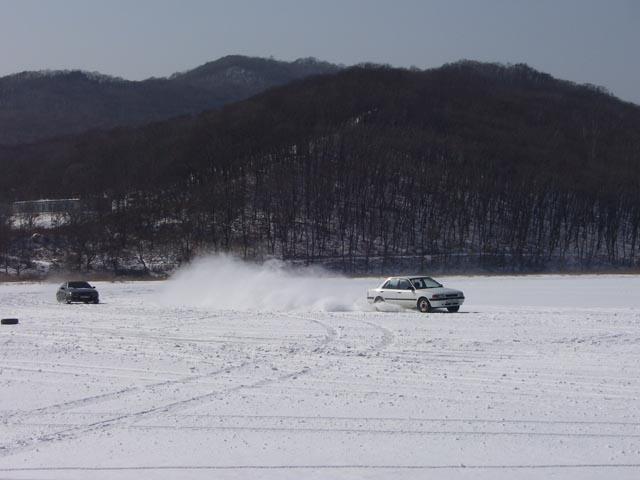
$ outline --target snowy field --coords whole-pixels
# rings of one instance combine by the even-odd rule
[[[331,278],[315,272],[293,274],[212,262],[167,282],[97,283],[103,303],[99,305],[57,305],[54,284],[0,284],[0,317],[20,317],[20,325],[0,327],[0,479],[240,479],[270,478],[287,479],[477,479],[550,478],[567,479],[640,479],[640,276],[439,277],[446,286],[463,289],[468,299],[460,312],[422,314],[407,310],[374,311],[362,299],[379,280]]]

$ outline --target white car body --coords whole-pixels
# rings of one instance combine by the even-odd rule
[[[385,302],[398,305],[407,308],[416,308],[423,312],[427,312],[434,308],[446,308],[451,312],[457,312],[465,299],[463,292],[455,289],[446,288],[430,277],[424,276],[405,276],[401,277],[388,277],[381,285],[374,289],[368,289],[367,298],[370,303],[376,303]]]

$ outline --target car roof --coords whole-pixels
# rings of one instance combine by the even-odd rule
[[[383,283],[385,283],[389,281],[389,280],[398,279],[403,279],[407,280],[411,277],[407,276],[392,276],[386,278]]]
[[[387,277],[385,281],[387,281],[393,279],[402,279],[421,278],[432,278],[428,275],[402,275],[398,276],[393,276]]]

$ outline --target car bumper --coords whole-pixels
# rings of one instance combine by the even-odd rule
[[[442,308],[460,306],[464,303],[465,297],[459,298],[449,298],[433,300],[429,300],[432,308]]]
[[[97,295],[77,294],[75,294],[70,297],[71,298],[67,297],[68,302],[69,301],[74,302],[95,302],[99,300],[99,296]]]

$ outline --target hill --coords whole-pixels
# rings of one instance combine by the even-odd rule
[[[88,130],[140,125],[177,116],[193,114],[247,98],[264,90],[310,75],[336,72],[340,67],[313,59],[302,59],[292,62],[240,56],[228,56],[183,73],[175,74],[168,78],[152,78],[142,81],[129,81],[92,72],[66,71],[25,72],[0,78],[0,144],[14,144],[27,143],[58,136],[82,133]]]
[[[22,147],[0,149],[0,166],[7,174],[0,181],[5,200],[96,195],[110,197],[119,208],[105,214],[94,230],[85,227],[65,233],[84,249],[76,255],[95,262],[101,252],[103,265],[121,264],[127,250],[146,258],[163,247],[179,262],[207,250],[231,251],[249,257],[275,256],[312,263],[321,262],[349,271],[468,269],[523,271],[565,268],[582,269],[606,266],[638,267],[638,236],[640,225],[640,107],[620,101],[596,87],[559,80],[523,65],[508,66],[463,61],[423,72],[372,66],[350,68],[333,75],[307,78],[212,112],[134,129],[122,129]]]

